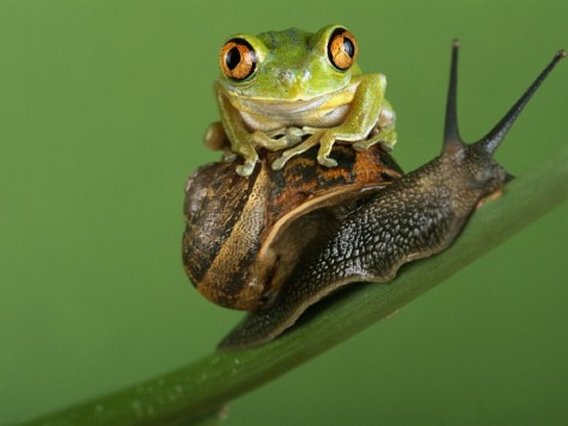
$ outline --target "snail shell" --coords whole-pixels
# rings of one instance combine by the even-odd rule
[[[333,229],[336,223],[363,200],[401,176],[401,170],[391,157],[378,145],[369,150],[357,151],[349,147],[337,145],[332,152],[339,165],[330,169],[319,166],[313,150],[293,159],[280,171],[273,171],[270,166],[275,154],[268,153],[250,177],[244,178],[236,174],[232,163],[218,162],[202,166],[187,182],[184,214],[187,221],[183,239],[183,261],[186,272],[200,293],[212,301],[226,307],[251,311],[269,306],[296,265],[314,240],[319,240]]]

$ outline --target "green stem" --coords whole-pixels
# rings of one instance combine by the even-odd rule
[[[319,312],[300,326],[269,344],[242,352],[214,353],[165,375],[33,421],[29,425],[49,425],[102,424],[106,425],[191,424],[208,421],[214,424],[220,407],[236,397],[280,375],[351,336],[377,321],[386,317],[467,265],[558,205],[568,197],[568,149],[564,149],[549,163],[535,172],[517,179],[508,186],[505,195],[495,202],[490,202],[476,213],[463,234],[449,250],[437,256],[407,265],[392,284],[380,285],[362,285],[319,307]]]

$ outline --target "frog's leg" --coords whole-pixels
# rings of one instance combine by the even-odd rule
[[[389,129],[382,129],[375,135],[365,140],[354,143],[353,146],[356,150],[365,150],[378,143],[382,143],[386,149],[391,150],[396,143],[397,139],[397,134],[393,127]]]
[[[289,159],[306,151],[319,143],[320,136],[323,134],[324,130],[319,130],[306,139],[305,141],[294,147],[283,152],[280,157],[273,161],[271,165],[273,170],[281,170]]]
[[[210,149],[216,151],[224,149],[230,146],[230,142],[227,137],[224,130],[221,122],[217,121],[210,124],[207,129],[206,133],[204,137],[204,144]]]
[[[395,130],[395,125],[396,115],[390,103],[385,99],[379,118],[376,130],[375,131],[376,133],[365,140],[359,141],[353,144],[353,148],[360,150],[367,149],[377,143],[382,143],[385,148],[391,150],[396,143],[397,139],[397,134]]]
[[[316,127],[304,126],[301,129],[304,135],[311,135],[317,132],[320,132],[326,129]]]
[[[286,127],[284,126],[279,128],[264,132],[269,138],[276,139],[277,137],[286,135],[287,131],[290,129],[293,131],[299,131],[301,132],[302,130],[296,127]]]
[[[209,149],[217,151],[223,150],[223,161],[230,162],[236,160],[237,154],[231,151],[230,146],[230,142],[226,135],[221,122],[217,121],[210,124],[206,132],[204,139],[204,143]]]
[[[366,138],[379,121],[379,116],[385,100],[384,95],[386,87],[386,77],[381,74],[366,74],[354,77],[354,82],[357,86],[351,104],[350,109],[344,121],[341,125],[331,128],[317,131],[305,141],[298,145],[283,152],[282,156],[272,164],[272,169],[280,169],[291,157],[301,154],[319,142],[320,146],[317,157],[319,164],[328,167],[333,167],[337,165],[336,161],[328,156],[336,140],[348,142],[356,142]],[[316,129],[305,127],[304,131],[308,132]]]
[[[320,138],[320,147],[318,153],[318,162],[327,167],[333,167],[337,165],[336,161],[328,157],[336,140],[340,140],[346,142],[356,142],[365,138],[378,123],[381,110],[385,101],[384,96],[386,88],[386,77],[381,74],[366,74],[359,76],[360,80],[353,98],[350,109],[343,123],[336,127],[326,130]]]
[[[233,107],[227,97],[223,92],[218,82],[215,87],[219,108],[222,118],[223,128],[227,137],[230,141],[231,149],[234,153],[242,155],[245,160],[243,165],[237,166],[236,171],[238,174],[245,177],[251,174],[258,160],[258,155],[253,144],[253,137],[247,128],[238,110]]]
[[[266,133],[262,132],[255,132],[253,135],[253,140],[256,145],[272,151],[277,151],[285,149],[298,144],[306,133],[302,129],[295,127],[289,127],[274,130]],[[274,137],[280,135],[282,136],[278,138]]]
[[[272,151],[278,151],[296,145],[301,141],[303,136],[313,133],[316,129],[310,128],[311,130],[307,131],[303,128],[293,127],[282,127],[280,128],[265,132],[256,131],[251,134],[252,139],[255,145],[265,148]],[[204,144],[210,149],[215,151],[226,150],[230,148],[231,144],[225,133],[222,123],[218,121],[210,124],[207,129],[204,139]]]

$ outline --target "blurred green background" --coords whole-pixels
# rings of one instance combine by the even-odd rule
[[[186,279],[179,261],[184,180],[199,165],[219,157],[202,146],[201,139],[207,124],[218,117],[211,87],[217,72],[217,51],[226,37],[236,32],[258,32],[295,26],[314,31],[327,23],[338,22],[349,26],[359,39],[363,69],[388,74],[388,96],[398,113],[399,144],[395,155],[407,171],[432,158],[439,151],[451,38],[461,37],[460,109],[462,133],[471,141],[489,129],[557,50],[568,46],[567,1],[316,1],[256,2],[250,1],[0,0],[0,424],[10,424],[129,385],[182,365],[207,354],[242,314],[214,306],[197,294]],[[406,308],[391,320],[378,324],[313,361],[232,403],[226,425],[461,424],[564,425],[568,417],[568,329],[566,261],[568,249],[568,205],[562,207]],[[568,62],[555,71],[518,123],[497,156],[514,175],[521,175],[540,165],[568,142]]]

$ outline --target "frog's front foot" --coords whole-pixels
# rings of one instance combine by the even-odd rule
[[[258,155],[256,151],[252,145],[243,143],[236,147],[236,151],[243,156],[245,160],[243,164],[236,167],[236,171],[238,175],[245,177],[250,176],[254,170],[255,166],[258,161]]]
[[[333,147],[335,140],[335,134],[329,130],[322,133],[320,140],[320,146],[317,157],[318,163],[323,166],[330,168],[335,167],[338,165],[337,161],[329,157],[329,155]]]
[[[293,147],[284,151],[281,156],[272,162],[271,166],[273,170],[281,170],[289,159],[293,157],[301,154],[317,144],[319,142],[319,138],[323,131],[318,132],[313,134],[304,141]]]
[[[293,157],[301,154],[318,144],[320,145],[317,157],[318,164],[329,168],[337,166],[337,161],[329,157],[332,148],[336,138],[335,134],[332,130],[310,129],[313,134],[304,141],[290,149],[285,150],[279,158],[273,161],[271,166],[273,170],[278,170],[282,169],[288,160]],[[306,127],[302,130],[306,131]]]
[[[277,151],[292,147],[300,143],[304,133],[301,128],[293,127],[285,129],[279,129],[275,131],[266,133],[259,131],[254,132],[251,137],[252,143],[257,146],[264,148],[270,151]]]

